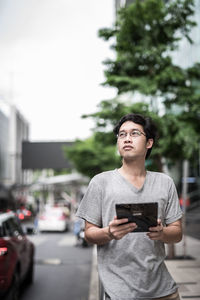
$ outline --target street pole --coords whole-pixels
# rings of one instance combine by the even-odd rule
[[[184,259],[186,256],[186,222],[186,205],[187,201],[188,187],[188,178],[189,168],[189,164],[188,160],[184,160],[183,163],[183,171],[182,188],[182,195],[183,203],[182,201],[183,218],[183,253]]]

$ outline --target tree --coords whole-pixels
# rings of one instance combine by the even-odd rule
[[[161,119],[154,111],[150,112],[149,105],[142,103],[130,104],[128,105],[116,99],[111,100],[103,101],[99,104],[99,109],[96,113],[88,115],[82,116],[85,118],[92,117],[95,123],[95,127],[93,135],[89,139],[82,141],[78,139],[73,146],[66,148],[66,153],[68,158],[72,160],[77,170],[83,174],[88,176],[91,178],[95,175],[101,172],[108,170],[114,169],[121,166],[121,158],[117,152],[116,143],[116,138],[113,132],[112,133],[113,128],[120,118],[124,115],[131,112],[140,113],[147,116],[151,116],[157,124],[161,124]],[[158,164],[158,155],[160,155],[158,151],[154,151],[151,156],[155,159],[148,160],[149,169],[160,169],[160,166]]]
[[[97,112],[83,117],[92,117],[95,122],[94,133],[90,140],[78,142],[68,153],[68,157],[75,161],[76,168],[82,172],[91,176],[110,167],[116,167],[120,160],[116,155],[115,147],[112,148],[115,141],[110,128],[125,114],[129,112],[136,112],[152,117],[159,128],[159,139],[158,144],[150,157],[155,158],[149,162],[149,167],[157,165],[158,170],[162,169],[161,156],[165,157],[171,161],[187,159],[193,160],[198,149],[200,140],[199,136],[200,118],[200,91],[199,87],[200,69],[200,64],[196,63],[194,66],[184,69],[174,64],[171,56],[172,52],[178,49],[178,41],[184,37],[192,42],[189,36],[190,31],[195,24],[191,19],[194,12],[194,4],[192,0],[176,0],[172,1],[156,0],[135,0],[131,5],[121,9],[114,28],[106,28],[99,30],[99,36],[105,40],[114,39],[112,47],[116,54],[116,59],[109,59],[104,62],[106,67],[105,74],[106,78],[104,85],[116,87],[119,95],[129,92],[133,93],[138,92],[146,96],[150,99],[148,104],[131,102],[125,102],[115,99],[101,102]],[[162,102],[165,111],[160,115],[157,102]],[[109,151],[105,151],[108,146]]]
[[[66,149],[66,154],[73,162],[77,171],[91,178],[95,175],[101,172],[113,169],[113,166],[119,166],[119,158],[116,153],[115,143],[111,144],[103,145],[103,143],[98,141],[101,139],[101,133],[97,132],[91,137],[83,141],[79,140],[76,141],[75,145]],[[107,136],[107,137],[111,134],[108,134]]]
[[[104,85],[116,87],[119,95],[129,92],[133,94],[137,92],[150,98],[149,104],[126,102],[116,100],[102,101],[99,106],[99,111],[93,114],[84,116],[93,118],[95,122],[95,127],[92,141],[79,141],[69,154],[76,164],[77,168],[85,174],[92,176],[99,172],[107,169],[107,167],[116,168],[120,160],[116,156],[116,151],[112,146],[114,141],[111,132],[111,126],[125,114],[131,112],[135,112],[152,117],[159,129],[159,139],[157,147],[152,150],[151,160],[147,161],[149,168],[162,170],[161,156],[173,162],[187,159],[194,163],[199,149],[200,141],[199,131],[200,125],[200,64],[196,63],[191,67],[185,69],[173,63],[172,54],[178,47],[178,42],[184,37],[192,43],[189,34],[195,23],[191,18],[194,13],[194,0],[175,0],[171,1],[157,0],[134,0],[132,4],[120,10],[114,27],[99,30],[99,36],[106,41],[114,39],[112,47],[116,55],[114,60],[108,59],[104,62],[106,67],[105,74],[106,79]],[[163,104],[164,111],[161,115],[158,106],[159,102]],[[174,248],[170,247],[171,257],[174,257]],[[108,146],[109,151],[105,151]],[[83,164],[84,168],[79,166]]]
[[[113,86],[117,88],[119,94],[129,91],[133,92],[138,91],[145,95],[160,96],[166,96],[166,92],[174,93],[178,85],[184,86],[187,78],[185,71],[172,63],[171,52],[178,48],[178,41],[184,36],[191,42],[188,33],[195,24],[189,19],[194,12],[193,1],[185,0],[170,1],[156,0],[135,0],[131,5],[120,10],[118,19],[114,28],[104,29],[99,30],[99,36],[107,40],[113,37],[115,38],[115,42],[112,46],[116,53],[116,59],[104,61],[107,68],[105,72],[106,78],[105,85]]]
[[[171,55],[173,51],[178,49],[178,43],[184,36],[190,42],[192,42],[189,36],[192,27],[196,25],[191,19],[194,13],[194,1],[190,0],[162,1],[164,0],[135,0],[131,5],[120,10],[115,26],[108,29],[106,28],[99,30],[99,36],[107,40],[114,38],[115,43],[111,46],[115,50],[116,56],[115,60],[105,60],[106,69],[105,74],[106,78],[105,85],[116,87],[119,95],[128,92],[139,92],[144,95],[150,97],[151,109],[155,112],[160,113],[157,105],[158,101],[162,101],[165,111],[162,117],[163,126],[160,127],[160,133],[159,150],[161,155],[173,159],[194,159],[194,153],[198,151],[199,143],[200,111],[200,64],[197,63],[191,67],[185,69],[174,64]]]

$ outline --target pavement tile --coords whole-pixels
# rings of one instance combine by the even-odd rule
[[[200,240],[187,236],[186,235],[181,242],[175,245],[175,252],[177,257],[180,257],[184,255],[187,257],[191,257],[191,259],[180,259],[166,260],[165,262],[172,276],[179,286],[179,292],[182,300],[186,299],[187,300],[200,300]]]

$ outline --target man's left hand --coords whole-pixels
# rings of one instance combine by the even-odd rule
[[[149,233],[148,231],[147,235],[151,240],[162,240],[163,238],[163,227],[162,223],[160,219],[158,219],[157,222],[157,226],[155,227],[150,227],[149,229]]]

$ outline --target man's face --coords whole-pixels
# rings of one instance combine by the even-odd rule
[[[122,157],[127,160],[134,160],[137,158],[145,158],[147,150],[152,147],[153,143],[153,139],[149,139],[147,140],[142,126],[131,121],[125,121],[121,126],[119,130],[117,144],[119,152]]]

